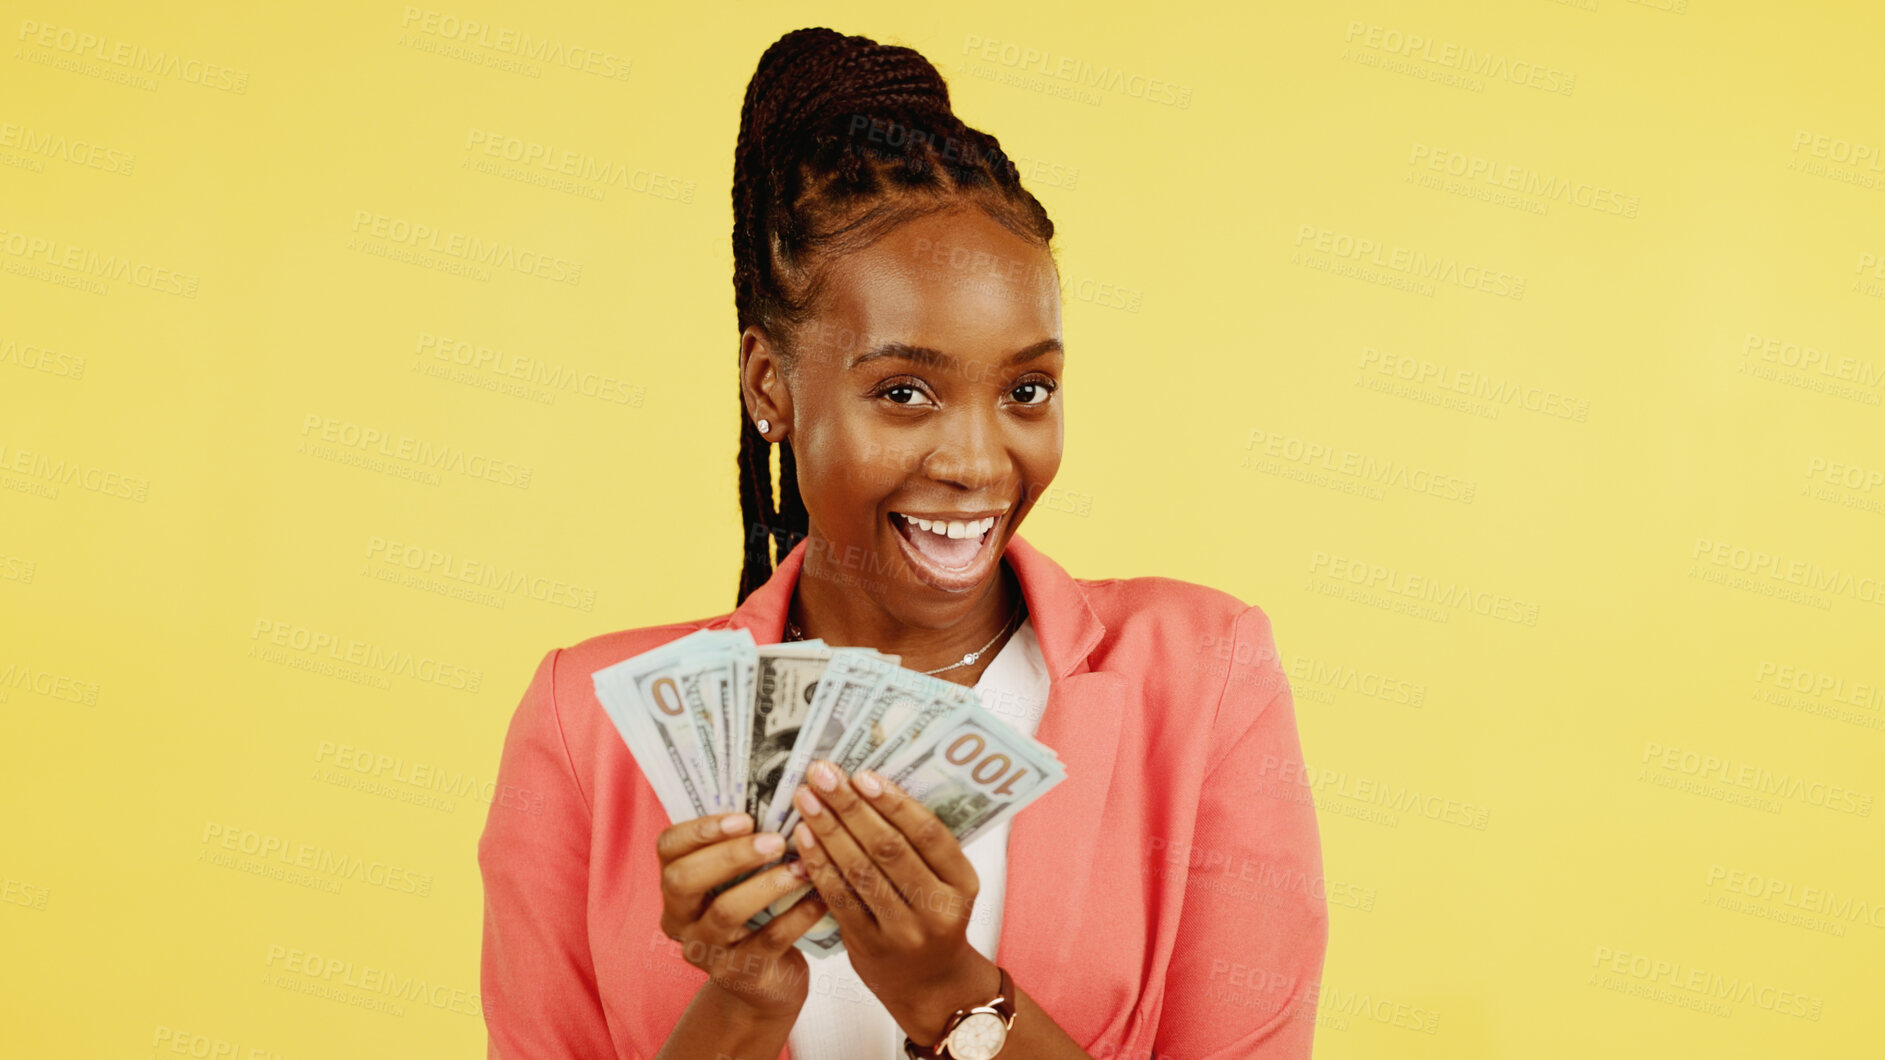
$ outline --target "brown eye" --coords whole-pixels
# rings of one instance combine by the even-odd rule
[[[1028,381],[1018,385],[1009,392],[1023,405],[1044,405],[1050,399],[1053,389],[1049,384],[1039,381]]]
[[[909,407],[921,407],[928,403],[921,388],[911,383],[894,383],[877,389],[877,396],[887,399],[900,406]]]

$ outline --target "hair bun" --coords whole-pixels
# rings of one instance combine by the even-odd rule
[[[838,118],[857,114],[931,122],[954,122],[947,84],[933,65],[917,51],[906,47],[881,44],[865,36],[846,36],[826,27],[797,29],[780,37],[762,56],[749,87],[742,113],[743,136],[768,160],[778,165],[776,146],[797,143]],[[755,113],[767,115],[765,127],[749,127]],[[754,105],[763,98],[767,106]]]

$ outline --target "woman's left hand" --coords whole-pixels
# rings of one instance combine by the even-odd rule
[[[793,834],[813,884],[839,926],[853,968],[913,1041],[933,1046],[954,1011],[986,1002],[1000,990],[1000,974],[995,964],[968,944],[966,933],[979,886],[978,877],[951,831],[933,813],[879,775],[867,770],[847,780],[831,762],[816,762],[794,796],[801,819]]]

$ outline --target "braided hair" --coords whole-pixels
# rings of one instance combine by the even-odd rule
[[[796,361],[792,332],[811,316],[820,294],[820,261],[863,248],[909,220],[966,203],[978,207],[1017,236],[1042,247],[1049,245],[1055,226],[993,136],[965,125],[951,110],[947,86],[934,66],[915,50],[818,27],[787,32],[763,53],[743,99],[732,186],[734,285],[739,329],[759,325],[772,338],[787,372]],[[808,516],[798,490],[797,468],[790,440],[780,442],[779,497],[775,508],[769,443],[745,412],[742,390],[739,477],[745,556],[737,598],[741,602],[771,576],[773,545],[780,559],[808,533]]]

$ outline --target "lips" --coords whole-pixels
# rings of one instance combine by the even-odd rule
[[[981,582],[993,565],[994,544],[1004,517],[995,515],[974,519],[933,519],[893,511],[888,517],[898,536],[905,556],[921,580],[937,588],[953,592],[966,591]]]

